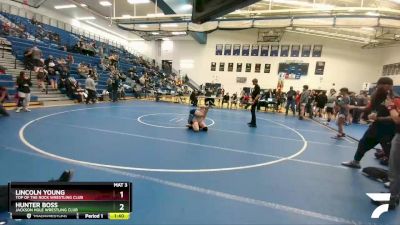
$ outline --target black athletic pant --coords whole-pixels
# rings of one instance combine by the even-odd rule
[[[0,115],[7,116],[9,116],[8,112],[7,112],[1,103],[0,104]]]
[[[360,140],[358,146],[357,151],[354,157],[354,160],[359,161],[362,159],[366,152],[373,148],[378,144],[381,144],[383,150],[388,157],[390,154],[391,142],[395,134],[393,129],[393,133],[388,132],[387,130],[383,132],[378,130],[374,124],[372,124],[367,130],[363,136]]]
[[[88,104],[91,99],[93,103],[94,103],[97,97],[96,95],[96,91],[92,90],[88,90],[90,89],[86,90],[88,91],[88,95],[86,99],[86,104]]]
[[[257,103],[253,103],[251,106],[251,117],[252,115],[251,122],[249,122],[253,125],[256,125],[256,113],[255,113],[256,111]]]

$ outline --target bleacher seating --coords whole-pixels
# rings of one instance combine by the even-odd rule
[[[138,77],[142,76],[145,72],[149,72],[153,71],[154,77],[151,79],[154,84],[153,86],[159,90],[168,93],[176,91],[176,87],[167,84],[161,85],[164,82],[160,82],[159,83],[162,71],[158,71],[150,70],[139,63],[138,57],[122,48],[118,48],[114,46],[84,37],[83,38],[85,42],[95,42],[97,46],[104,46],[104,55],[107,56],[113,53],[119,54],[120,58],[118,65],[118,68],[122,73],[127,74],[130,69],[134,68]],[[41,51],[45,59],[51,54],[54,58],[65,58],[70,52],[59,50],[61,46],[54,43],[47,39],[36,40],[22,39],[22,38],[10,36],[6,38],[12,43],[13,52],[17,59],[22,60],[24,56],[24,51],[36,44]],[[84,85],[84,80],[77,73],[77,69],[78,63],[87,63],[96,68],[102,60],[97,56],[92,57],[77,53],[70,53],[73,55],[75,63],[71,66],[70,73],[72,77],[76,78],[81,85]],[[72,33],[50,25],[42,24],[43,29],[49,32],[57,33],[60,38],[60,45],[66,45],[69,50],[79,41],[79,37]],[[39,27],[32,25],[30,19],[2,12],[0,14],[16,24],[21,24],[25,26],[27,32],[33,36],[36,36],[36,33]],[[99,79],[97,82],[98,93],[102,93],[107,87],[106,82],[110,74],[109,72],[98,68]]]

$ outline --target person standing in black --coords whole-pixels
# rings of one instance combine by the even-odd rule
[[[254,88],[251,94],[252,100],[253,101],[251,105],[251,114],[252,116],[251,121],[252,122],[248,123],[249,127],[253,127],[256,128],[256,115],[255,113],[259,98],[260,98],[260,86],[258,85],[258,81],[257,79],[253,79],[252,82],[254,86]]]
[[[286,111],[285,115],[287,116],[288,115],[289,107],[292,111],[294,116],[295,114],[295,104],[296,104],[295,102],[296,92],[294,91],[292,86],[291,86],[289,91],[288,91],[286,95],[287,95]]]
[[[392,119],[388,110],[385,105],[385,101],[388,97],[392,97],[393,80],[388,77],[383,77],[378,80],[377,85],[376,91],[372,94],[371,99],[370,105],[366,107],[366,113],[371,114],[367,117],[372,121],[372,123],[362,137],[359,142],[358,147],[353,160],[347,162],[343,162],[342,165],[353,168],[360,169],[360,160],[362,159],[366,152],[373,148],[378,144],[380,144],[386,156],[390,155],[391,142],[395,134],[395,125]]]

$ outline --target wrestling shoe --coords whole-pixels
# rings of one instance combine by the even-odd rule
[[[65,170],[58,179],[55,180],[53,179],[48,182],[69,182],[71,181],[74,174],[74,171],[72,170]]]
[[[341,165],[348,167],[357,169],[361,169],[360,163],[354,160],[353,160],[346,162],[342,162]]]

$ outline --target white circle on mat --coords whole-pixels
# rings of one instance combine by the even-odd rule
[[[146,125],[154,127],[170,129],[173,128],[186,128],[186,126],[167,126],[159,125],[148,122],[146,122],[144,118],[153,116],[166,115],[186,116],[189,116],[186,114],[168,113],[155,113],[153,114],[148,114],[140,116],[137,119],[138,122],[143,124]],[[206,121],[210,121],[212,123],[207,124],[208,127],[214,126],[215,122],[213,119],[207,118],[206,117]],[[188,119],[184,119],[185,121]]]
[[[298,135],[301,139],[303,141],[303,145],[301,149],[295,153],[289,156],[285,157],[280,157],[275,160],[259,163],[233,167],[214,168],[198,169],[181,169],[147,168],[134,167],[113,165],[109,164],[104,164],[91,162],[80,160],[73,159],[66,157],[57,155],[46,151],[37,147],[29,142],[25,137],[25,129],[35,122],[54,116],[68,113],[78,111],[89,110],[102,109],[111,107],[96,107],[92,108],[88,108],[69,110],[50,114],[40,117],[30,121],[22,126],[19,131],[19,137],[22,142],[28,147],[34,151],[38,153],[54,159],[70,163],[79,164],[85,166],[92,166],[112,169],[116,169],[132,171],[160,172],[167,173],[201,173],[218,172],[235,171],[254,168],[262,167],[278,163],[292,159],[298,156],[303,153],[306,149],[308,145],[306,140],[303,135],[294,129],[288,126],[271,120],[265,119],[260,119],[262,120],[271,122],[284,127],[292,131]]]

